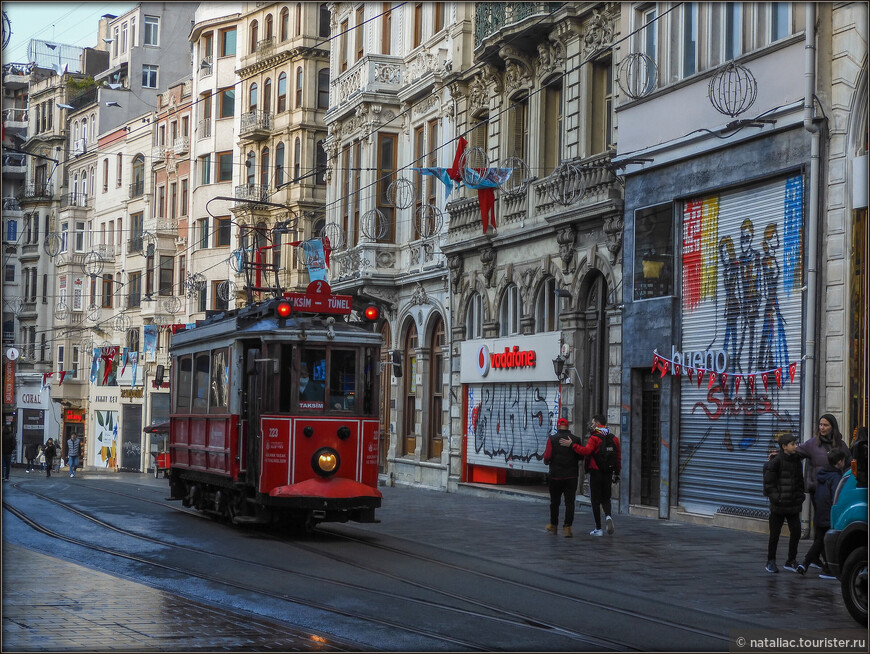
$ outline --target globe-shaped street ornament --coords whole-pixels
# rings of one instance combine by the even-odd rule
[[[567,206],[577,201],[585,194],[586,190],[583,174],[579,167],[569,162],[562,162],[556,168],[550,176],[551,182],[548,186],[548,191],[551,198],[554,202],[563,206]]]
[[[414,204],[416,196],[415,184],[410,180],[402,176],[390,183],[387,189],[387,200],[395,207],[401,209],[406,209],[410,207]]]
[[[655,88],[657,82],[658,70],[655,61],[644,53],[636,52],[628,55],[619,65],[617,72],[617,84],[622,92],[631,99],[638,99],[649,95]]]
[[[470,147],[465,149],[460,158],[460,175],[463,181],[467,185],[471,185],[478,182],[480,177],[485,176],[489,167],[489,159],[483,148],[479,147]],[[472,175],[472,170],[476,173]]]
[[[501,190],[509,195],[519,195],[526,191],[531,177],[527,163],[520,157],[513,156],[506,159],[503,163],[502,168],[512,169],[510,176],[501,185]]]
[[[749,109],[755,101],[757,96],[757,82],[750,70],[734,62],[730,62],[719,69],[709,82],[708,93],[711,102],[716,110],[725,115],[735,117]]]
[[[328,239],[330,247],[333,251],[340,251],[344,249],[347,241],[344,230],[336,223],[328,223],[321,229],[319,237]]]
[[[415,213],[415,223],[417,232],[420,238],[426,239],[437,235],[441,230],[443,226],[443,214],[437,206],[426,204],[419,207]]]
[[[82,262],[81,266],[83,273],[91,277],[97,277],[102,273],[104,266],[103,257],[99,252],[93,251],[88,253]]]
[[[361,234],[366,238],[375,241],[383,239],[388,234],[388,222],[386,217],[379,209],[373,209],[362,215],[360,229]]]

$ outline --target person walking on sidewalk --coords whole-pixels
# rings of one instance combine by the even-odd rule
[[[37,456],[38,452],[38,445],[35,443],[30,443],[25,446],[24,454],[26,461],[26,472],[28,473],[32,472],[35,468],[35,460]]]
[[[3,477],[4,481],[8,481],[10,477],[11,466],[12,462],[12,457],[16,444],[16,440],[11,428],[7,426],[3,429],[2,444],[3,470]]]
[[[780,451],[763,465],[763,491],[770,503],[769,524],[768,559],[765,569],[768,573],[778,573],[779,569],[775,563],[777,546],[784,521],[787,521],[790,534],[785,569],[797,572],[797,564],[796,560],[798,544],[801,536],[800,511],[805,498],[802,460],[797,454],[797,444],[795,435],[788,433],[780,436],[778,440]]]
[[[44,453],[46,468],[46,477],[50,478],[53,465],[54,465],[54,460],[57,455],[57,451],[52,438],[49,438],[45,446]]]
[[[38,447],[38,453],[36,461],[39,466],[40,470],[45,470],[45,464],[44,445],[40,444]]]
[[[821,560],[824,556],[824,537],[831,524],[830,515],[834,494],[843,474],[846,456],[845,452],[839,449],[832,449],[828,454],[828,465],[818,472],[815,492],[813,496],[814,508],[814,541],[804,558],[803,562],[797,566],[797,571],[801,574],[805,574],[809,566],[815,562],[820,564],[822,571],[819,577],[825,579],[835,579],[828,568],[826,560]]]
[[[81,442],[79,439],[78,434],[73,433],[67,442],[68,450],[68,460],[70,472],[69,476],[74,479],[77,466],[78,468],[81,446]]]
[[[565,509],[563,532],[564,537],[572,537],[572,528],[575,509],[575,502],[579,476],[579,464],[582,457],[575,451],[575,446],[581,446],[581,441],[570,431],[568,419],[560,418],[557,422],[557,432],[548,438],[544,454],[544,463],[549,466],[548,484],[550,497],[550,521],[546,527],[546,532],[557,534],[560,505],[560,501],[564,497]]]
[[[619,440],[608,430],[606,417],[600,413],[592,417],[592,427],[589,438],[585,446],[575,446],[575,451],[579,454],[585,456],[585,469],[590,474],[589,487],[595,528],[589,534],[593,536],[603,536],[601,521],[601,509],[604,508],[605,527],[608,534],[614,534],[614,524],[611,514],[611,485],[618,482],[621,469],[621,453]]]

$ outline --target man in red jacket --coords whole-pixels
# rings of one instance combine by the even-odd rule
[[[573,445],[575,452],[585,457],[585,470],[590,473],[589,489],[595,527],[589,534],[598,537],[603,535],[601,524],[601,508],[604,508],[606,530],[609,535],[615,531],[611,512],[611,484],[618,481],[621,468],[621,453],[619,441],[606,427],[606,416],[599,414],[592,417],[592,429],[586,446]]]

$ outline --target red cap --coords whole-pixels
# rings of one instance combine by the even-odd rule
[[[569,424],[568,420],[564,418],[559,418],[556,423],[557,429],[563,428],[568,428]]]

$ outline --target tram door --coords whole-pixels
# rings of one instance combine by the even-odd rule
[[[259,362],[261,350],[257,347],[247,346],[245,353],[245,374],[243,403],[241,412],[242,426],[242,431],[244,442],[240,444],[240,452],[244,458],[241,468],[247,469],[247,478],[251,480],[256,479],[258,475],[259,447],[259,430],[261,407],[262,387]]]
[[[660,382],[654,374],[645,371],[642,375],[641,386],[641,413],[640,417],[641,435],[641,455],[640,504],[646,506],[659,506],[660,498],[660,407],[661,395]]]

